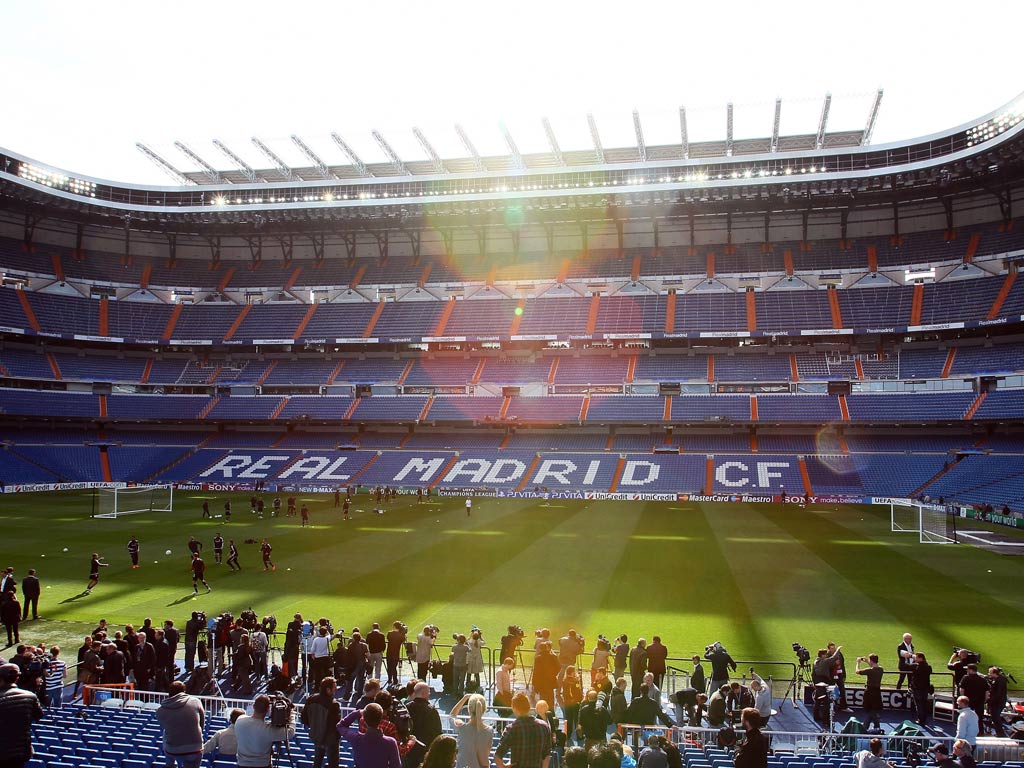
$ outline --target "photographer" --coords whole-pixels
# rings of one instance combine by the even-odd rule
[[[366,635],[366,643],[369,651],[370,665],[372,672],[374,678],[380,679],[383,659],[386,646],[386,635],[381,631],[379,623],[373,623],[371,631]]]
[[[732,658],[720,642],[715,642],[705,648],[704,658],[711,662],[712,672],[710,687],[713,692],[728,682],[730,669],[734,672],[737,668],[737,664]]]
[[[592,662],[590,668],[592,682],[595,678],[596,670],[603,668],[607,669],[609,660],[611,656],[611,642],[604,636],[599,634],[597,640],[596,646],[593,652]]]
[[[357,628],[354,629],[346,650],[346,678],[343,682],[341,700],[354,702],[361,695],[370,661],[368,648]]]
[[[513,668],[515,665],[516,652],[523,644],[524,632],[521,626],[515,625],[509,625],[507,629],[507,634],[501,638],[501,652],[500,657],[503,661],[510,658],[513,659]]]
[[[284,698],[282,708],[287,708],[286,722],[279,725],[267,721],[267,717],[271,710],[271,698],[265,695],[259,695],[253,700],[253,715],[239,717],[235,724],[235,731],[237,742],[237,765],[241,768],[270,768],[273,758],[272,750],[275,743],[291,740],[295,733],[295,724],[291,702]]]
[[[828,649],[823,648],[818,650],[816,660],[813,665],[812,672],[812,683],[817,684],[822,683],[828,685],[833,685],[835,681],[835,663],[841,650],[841,647],[834,649],[831,654]]]
[[[191,673],[195,665],[195,658],[200,632],[206,630],[206,625],[205,614],[198,612],[192,612],[191,617],[186,623],[185,628],[185,669],[186,673]]]
[[[386,634],[386,658],[387,682],[389,686],[397,685],[399,681],[398,668],[401,662],[407,638],[408,627],[400,621],[394,621],[391,631]]]
[[[617,639],[614,649],[615,662],[612,677],[616,680],[624,676],[627,667],[630,648],[627,635],[622,633]]]
[[[965,648],[954,649],[946,668],[953,673],[953,686],[954,690],[959,689],[961,681],[967,672],[970,661],[971,652]]]
[[[881,731],[880,718],[880,713],[883,707],[881,692],[881,683],[884,672],[883,668],[879,666],[879,658],[877,654],[871,654],[867,657],[857,657],[855,673],[865,677],[865,689],[863,699],[863,708],[866,714],[864,725],[870,730],[873,723],[875,731]],[[864,670],[861,666],[861,662],[866,662],[870,665]]]
[[[417,677],[421,680],[426,680],[429,669],[429,665],[431,657],[431,651],[435,643],[438,632],[437,626],[432,625],[426,625],[416,639],[416,648],[415,659],[417,666]]]
[[[483,692],[481,677],[484,671],[483,651],[484,643],[482,632],[477,626],[473,625],[472,630],[467,642],[469,653],[467,668],[467,675],[466,690],[471,690],[475,692]]]
[[[451,648],[449,660],[451,666],[453,696],[461,698],[465,692],[465,685],[468,666],[469,650],[466,636],[462,634],[453,634],[454,644]]]
[[[559,678],[564,672],[565,668],[571,665],[575,665],[577,657],[584,652],[585,643],[582,637],[578,636],[574,629],[570,629],[567,634],[559,639],[559,651],[558,656],[560,667]]]
[[[960,693],[968,698],[972,709],[976,713],[979,724],[984,723],[986,702],[990,686],[987,678],[979,675],[977,664],[972,662],[967,665],[967,672],[961,680],[960,685]],[[975,743],[971,742],[972,748]]]
[[[295,676],[299,673],[298,661],[302,643],[303,633],[303,619],[301,613],[296,613],[286,627],[285,638],[282,656],[283,672],[289,676]]]

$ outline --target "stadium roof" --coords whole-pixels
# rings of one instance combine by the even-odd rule
[[[521,155],[509,130],[502,124],[501,129],[510,151],[506,154],[481,157],[462,125],[453,126],[467,152],[461,157],[441,158],[420,128],[411,129],[427,156],[427,160],[407,160],[400,157],[379,131],[373,131],[373,137],[389,158],[388,162],[366,164],[336,132],[330,137],[350,162],[343,164],[328,164],[298,135],[289,138],[311,165],[300,167],[289,167],[273,149],[257,137],[250,139],[272,166],[254,169],[224,142],[216,138],[211,142],[219,151],[213,164],[179,140],[174,146],[188,162],[201,170],[179,170],[175,163],[140,142],[136,146],[179,184],[216,185],[260,182],[345,180],[370,177],[391,179],[442,174],[467,174],[544,169],[555,171],[570,169],[665,161],[716,159],[768,153],[803,152],[827,149],[859,147],[869,143],[884,92],[879,88],[865,117],[865,129],[827,132],[831,93],[825,96],[816,130],[796,135],[779,136],[782,100],[776,98],[773,123],[761,138],[733,139],[733,104],[728,104],[721,139],[714,141],[691,142],[689,138],[686,107],[679,108],[679,142],[649,146],[644,142],[641,115],[635,110],[632,116],[637,141],[633,146],[606,148],[602,144],[598,122],[591,113],[587,115],[593,147],[563,151],[550,121],[541,119],[552,151]]]

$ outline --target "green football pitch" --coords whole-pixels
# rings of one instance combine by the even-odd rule
[[[364,495],[357,499],[351,521],[343,521],[330,496],[299,497],[310,508],[312,528],[302,529],[299,518],[251,516],[247,494],[233,495],[234,521],[201,520],[200,505],[205,498],[219,514],[225,496],[179,490],[173,512],[91,520],[91,491],[0,496],[0,565],[14,565],[19,579],[33,566],[42,580],[41,621],[23,625],[23,639],[68,644],[102,617],[114,625],[172,618],[179,627],[193,610],[235,613],[250,606],[260,615],[275,614],[283,625],[296,611],[313,618],[325,615],[341,628],[404,620],[414,629],[436,622],[443,640],[478,623],[493,646],[510,623],[562,633],[572,626],[586,635],[589,650],[596,635],[661,636],[673,658],[687,656],[718,640],[738,659],[793,661],[793,641],[814,650],[831,640],[843,645],[848,660],[876,651],[890,669],[903,631],[910,631],[935,667],[943,666],[954,644],[969,647],[1014,673],[1024,673],[1022,561],[971,546],[920,544],[914,534],[891,534],[887,507],[671,503],[477,498],[470,518],[461,499],[437,499],[419,506],[414,497],[400,497],[378,516]],[[193,598],[186,541],[191,534],[202,541],[213,592]],[[238,543],[243,571],[234,573],[214,562],[211,541],[217,531]],[[110,564],[92,595],[84,595],[90,553],[97,550]],[[263,572],[257,545],[242,542],[267,536],[273,545],[276,571]],[[133,533],[142,541],[142,568],[132,571],[124,544]]]

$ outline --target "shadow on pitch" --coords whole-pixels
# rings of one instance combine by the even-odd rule
[[[84,590],[76,595],[67,598],[59,602],[63,604],[75,602],[87,596],[90,593],[86,590]]]
[[[175,606],[191,601],[196,595],[192,593],[188,593],[188,594],[177,599],[167,604],[167,607],[171,607]]]

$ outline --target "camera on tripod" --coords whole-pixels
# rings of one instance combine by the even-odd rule
[[[953,646],[953,654],[957,655],[966,650],[966,655],[963,659],[964,664],[980,664],[981,660],[981,654],[961,647]]]
[[[525,635],[523,628],[519,625],[508,625],[508,634],[515,637],[519,639],[523,639]]]
[[[286,728],[291,724],[294,707],[294,703],[281,692],[277,691],[271,700],[270,711],[270,722],[272,727],[279,728]]]
[[[810,651],[798,642],[793,642],[792,648],[797,657],[801,665],[809,663],[811,656]]]
[[[424,628],[424,634],[432,639],[436,639],[439,634],[439,630],[438,626],[432,624],[428,625]]]

